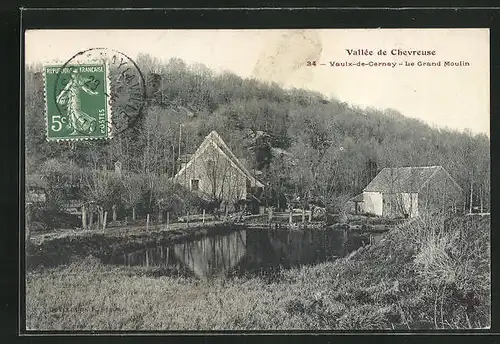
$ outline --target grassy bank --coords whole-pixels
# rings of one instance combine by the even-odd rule
[[[444,225],[442,219],[432,217],[419,219],[387,233],[383,240],[336,261],[281,271],[272,276],[224,278],[205,280],[158,276],[153,268],[104,266],[96,258],[86,258],[70,264],[52,268],[35,269],[28,271],[26,281],[26,316],[28,329],[55,330],[223,330],[235,329],[256,330],[291,329],[315,330],[320,329],[396,329],[485,327],[490,325],[490,277],[489,218],[458,217]]]

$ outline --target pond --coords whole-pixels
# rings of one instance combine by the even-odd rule
[[[201,278],[207,278],[224,275],[263,274],[282,268],[286,269],[297,266],[314,264],[342,257],[363,245],[368,244],[370,239],[366,236],[334,230],[293,230],[271,229],[241,229],[227,233],[211,235],[201,238],[187,240],[181,243],[148,247],[136,251],[115,253],[109,260],[108,264],[134,266],[159,267],[166,274],[177,274]]]

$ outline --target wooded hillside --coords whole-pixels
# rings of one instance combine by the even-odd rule
[[[487,135],[433,128],[419,120],[407,118],[392,109],[362,109],[316,93],[297,89],[285,90],[276,85],[243,78],[230,73],[215,74],[203,65],[187,65],[179,59],[172,59],[164,65],[146,54],[136,59],[147,82],[147,101],[142,118],[135,127],[110,140],[65,143],[47,142],[45,137],[42,66],[29,66],[26,71],[26,110],[25,117],[26,173],[44,175],[55,184],[72,183],[74,178],[80,178],[82,189],[75,191],[79,197],[103,202],[104,206],[119,204],[126,208],[132,204],[141,204],[144,209],[153,208],[163,196],[160,178],[170,178],[178,167],[176,163],[179,153],[192,153],[210,131],[216,130],[238,156],[254,171],[263,171],[259,177],[266,186],[264,197],[267,203],[276,205],[292,195],[306,201],[332,206],[337,199],[356,195],[384,167],[442,165],[461,186],[468,201],[472,182],[474,192],[473,203],[478,205],[481,197],[485,208],[489,208],[490,190],[490,144]],[[124,171],[138,173],[129,179],[144,177],[142,181],[124,183],[90,177],[95,169],[113,169],[116,161],[121,161]],[[60,195],[54,198],[73,197]]]

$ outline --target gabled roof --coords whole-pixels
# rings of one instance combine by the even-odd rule
[[[363,202],[363,194],[361,193],[349,199],[349,201],[354,202]]]
[[[367,186],[363,191],[368,192],[418,192],[438,171],[443,170],[455,184],[459,188],[458,184],[452,179],[442,166],[425,166],[423,167],[406,167],[384,168],[379,173]]]
[[[211,145],[218,149],[221,153],[225,155],[234,167],[238,170],[247,178],[251,181],[251,184],[257,187],[264,187],[264,185],[253,176],[248,170],[232,152],[227,145],[216,131],[213,131],[209,133],[186,165],[180,169],[178,173],[174,176],[174,180],[186,170],[190,166],[193,161],[203,154],[204,151]]]

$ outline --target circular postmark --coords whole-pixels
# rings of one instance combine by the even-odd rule
[[[86,136],[92,137],[92,133],[103,132],[108,137],[119,135],[136,124],[140,118],[146,101],[146,87],[145,80],[138,66],[130,57],[116,50],[105,48],[91,48],[76,54],[60,67],[55,78],[53,96],[53,102],[69,130],[73,132],[77,137]],[[105,105],[99,104],[99,99],[102,99]],[[91,111],[83,111],[86,105]]]

